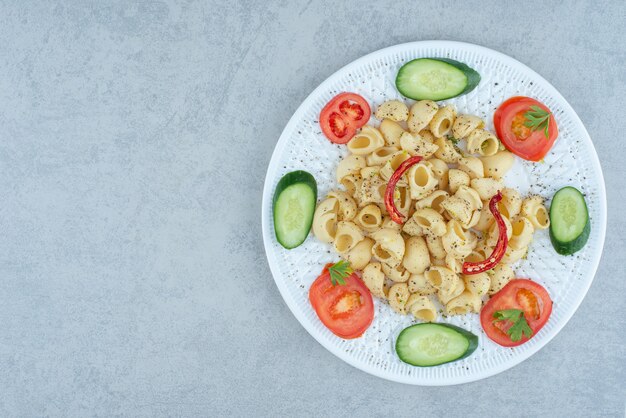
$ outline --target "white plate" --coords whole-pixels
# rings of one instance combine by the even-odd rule
[[[346,362],[364,371],[393,381],[421,385],[450,385],[478,380],[503,371],[519,363],[533,354],[546,344],[561,330],[577,309],[591,284],[601,256],[606,231],[606,200],[603,176],[596,152],[589,136],[578,116],[556,89],[535,72],[514,59],[484,47],[464,43],[445,41],[427,41],[403,44],[377,51],[357,60],[338,71],[321,84],[299,107],[284,130],[276,146],[268,169],[263,192],[262,219],[263,238],[269,264],[276,283],[285,301],[295,316],[310,334],[327,349]],[[552,248],[547,231],[538,231],[527,258],[516,267],[517,277],[529,277],[544,285],[554,300],[554,309],[546,326],[530,341],[516,348],[503,348],[490,341],[482,331],[477,314],[439,320],[461,326],[479,335],[479,347],[474,354],[464,360],[436,367],[424,368],[413,367],[399,361],[392,345],[393,340],[402,328],[412,323],[412,319],[395,313],[383,302],[375,301],[375,320],[362,338],[351,340],[338,338],[322,325],[308,301],[308,289],[326,262],[339,260],[331,246],[320,242],[312,235],[299,247],[290,251],[283,249],[276,241],[273,230],[272,199],[276,184],[285,173],[299,169],[309,171],[318,181],[318,197],[323,198],[327,192],[336,187],[335,170],[337,163],[346,152],[345,146],[332,145],[322,134],[317,121],[320,110],[334,95],[344,91],[356,92],[368,100],[373,110],[383,101],[401,97],[394,85],[397,70],[406,62],[417,57],[445,57],[458,60],[477,70],[483,76],[479,86],[470,94],[443,102],[454,104],[459,112],[478,115],[488,122],[488,128],[493,130],[492,115],[498,105],[511,96],[520,95],[531,96],[544,103],[555,113],[561,135],[543,163],[532,163],[517,159],[513,169],[507,176],[505,182],[523,193],[536,193],[550,199],[559,188],[570,184],[582,191],[586,196],[592,228],[589,240],[585,248],[572,256],[560,256]]]

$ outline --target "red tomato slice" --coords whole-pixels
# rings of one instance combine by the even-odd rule
[[[528,279],[514,279],[507,284],[486,303],[480,314],[481,324],[488,337],[499,345],[510,347],[521,345],[531,338],[545,325],[552,311],[552,301],[546,289],[537,283]],[[509,321],[497,321],[494,317],[495,312],[509,309],[519,309],[524,312],[524,316],[532,332],[532,336],[523,335],[520,341],[512,341],[507,331],[513,324]]]
[[[496,111],[494,115],[494,125],[498,136],[507,149],[524,159],[532,161],[541,161],[552,147],[558,135],[558,128],[554,116],[548,108],[542,103],[532,98],[521,96],[516,96],[505,101]],[[547,139],[543,129],[532,130],[523,124],[528,121],[523,114],[529,111],[531,106],[537,106],[546,111],[551,113],[548,126],[548,135]]]
[[[332,285],[328,268],[329,264],[324,269],[321,274],[314,282],[309,291],[309,300],[323,324],[336,335],[345,339],[351,339],[359,337],[364,333],[373,321],[374,313],[373,299],[370,292],[356,273],[352,274],[345,279],[345,285]]]
[[[341,93],[333,98],[322,110],[319,118],[319,122],[323,133],[331,142],[339,144],[345,144],[356,134],[356,130],[360,128],[366,124],[370,118],[371,112],[370,106],[362,96],[352,93]]]

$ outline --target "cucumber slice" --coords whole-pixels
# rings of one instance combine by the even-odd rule
[[[311,228],[317,197],[317,186],[314,177],[306,171],[293,171],[282,177],[276,188],[273,200],[274,227],[277,240],[285,249],[292,249],[302,244],[308,235]]]
[[[469,93],[479,84],[481,78],[479,73],[465,64],[451,59],[441,58],[419,58],[411,61],[401,67],[396,78],[396,86],[400,93],[406,97],[416,100],[443,100]]]
[[[550,236],[553,246],[557,252],[562,255],[570,255],[580,250],[586,243],[590,234],[590,222],[586,203],[584,197],[580,191],[573,187],[569,186],[558,190],[553,198],[550,210]]]
[[[478,346],[478,337],[463,329],[449,324],[429,323],[422,323],[405,328],[399,335],[396,341],[396,351],[400,359],[404,362],[414,366],[427,367],[434,366],[462,359],[472,354]]]

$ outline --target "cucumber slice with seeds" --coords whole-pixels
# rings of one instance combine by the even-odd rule
[[[274,229],[278,241],[285,249],[292,249],[302,244],[310,232],[317,199],[317,186],[314,177],[306,171],[293,171],[282,177],[276,188],[273,200]]]
[[[396,86],[400,93],[406,97],[416,100],[443,100],[469,93],[479,84],[481,78],[478,72],[463,63],[451,59],[441,58],[419,58],[411,61],[401,67],[396,78]]]
[[[429,367],[451,362],[465,358],[472,354],[478,346],[478,337],[470,332],[458,327],[449,324],[435,323],[421,323],[406,328],[401,332],[396,341],[396,351],[400,359],[407,364],[422,367]]]
[[[557,252],[562,255],[570,255],[582,249],[589,237],[590,233],[590,222],[586,203],[584,197],[580,191],[573,187],[569,186],[561,189],[554,195],[550,209],[550,236],[553,246]]]

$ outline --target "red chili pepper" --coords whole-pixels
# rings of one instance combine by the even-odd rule
[[[420,156],[414,156],[404,161],[395,171],[389,180],[386,188],[384,200],[386,208],[392,220],[398,224],[402,224],[404,216],[396,207],[394,203],[394,195],[396,184],[402,176],[411,166],[420,162],[424,158]]]
[[[498,229],[498,241],[491,254],[487,259],[480,262],[464,262],[462,268],[463,274],[468,275],[481,273],[491,269],[499,263],[505,254],[508,244],[508,239],[506,225],[498,209],[497,205],[502,199],[502,195],[500,191],[492,197],[489,203],[489,208],[497,223]]]

